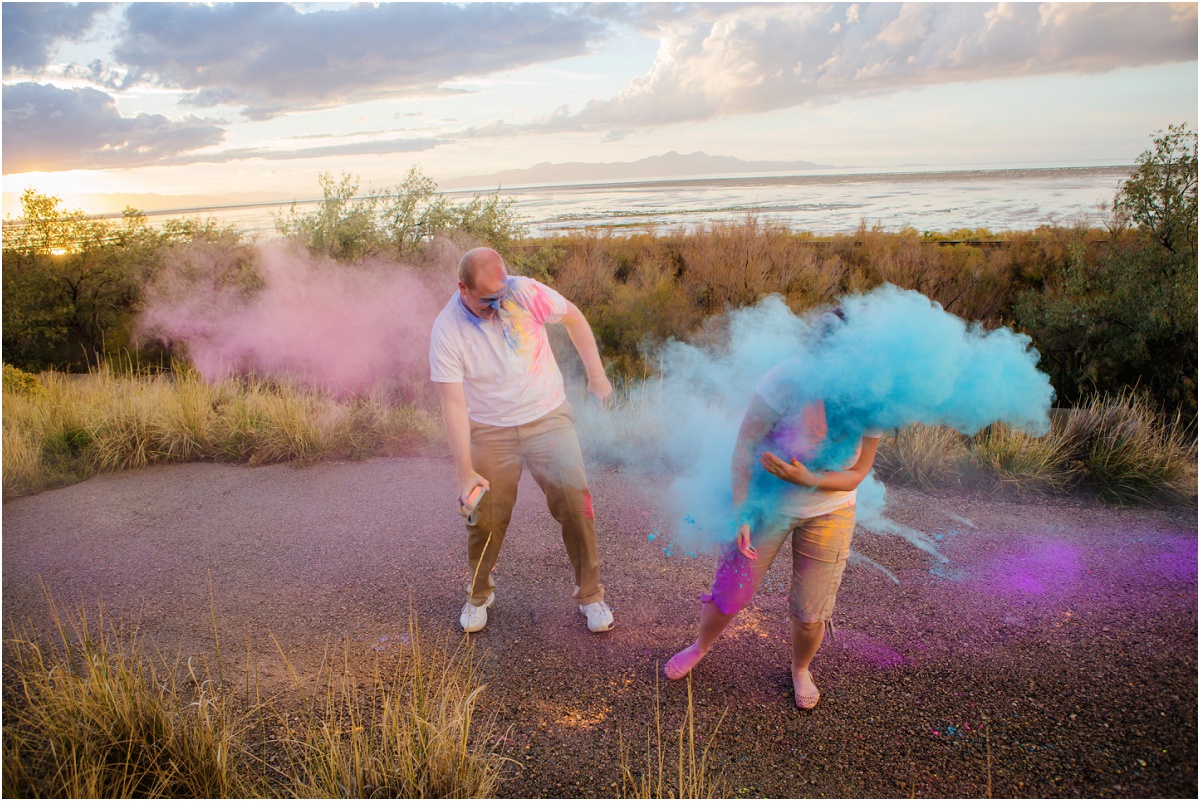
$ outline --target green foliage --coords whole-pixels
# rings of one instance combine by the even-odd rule
[[[474,197],[466,203],[458,204],[439,194],[435,183],[414,166],[397,187],[358,197],[358,179],[345,174],[336,182],[329,172],[319,177],[324,197],[317,211],[302,214],[294,203],[287,215],[276,216],[276,228],[279,233],[298,240],[312,252],[344,262],[354,262],[370,256],[386,256],[405,259],[420,255],[436,235],[457,233],[464,234],[507,255],[511,255],[514,243],[524,232],[523,224],[512,210],[513,201],[494,194]]]
[[[1069,254],[1044,275],[1041,285],[1023,294],[1013,308],[1018,322],[1032,336],[1061,399],[1073,403],[1089,392],[1141,387],[1151,392],[1156,401],[1195,420],[1197,386],[1196,137],[1184,128],[1173,127],[1139,158],[1139,168],[1119,191],[1113,207],[1129,214],[1138,227],[1132,231],[1117,231],[1101,247],[1098,257],[1089,256],[1080,231]]]
[[[1197,252],[1197,134],[1183,124],[1168,126],[1167,132],[1158,131],[1153,148],[1142,153],[1137,160],[1138,168],[1119,190],[1113,207],[1120,213],[1128,214],[1134,223],[1151,235],[1167,250],[1187,256],[1194,264]]]

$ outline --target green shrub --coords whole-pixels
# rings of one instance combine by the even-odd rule
[[[42,391],[42,386],[36,375],[23,371],[9,364],[3,363],[3,391],[15,394],[34,394]]]

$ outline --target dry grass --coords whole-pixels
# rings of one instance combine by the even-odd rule
[[[702,749],[697,750],[697,741],[691,679],[690,675],[686,678],[688,699],[685,715],[675,736],[675,748],[664,744],[663,729],[659,691],[656,678],[655,715],[655,730],[647,733],[644,767],[640,764],[635,765],[633,757],[622,742],[621,751],[622,797],[631,798],[716,798],[729,797],[729,788],[723,775],[713,769],[710,759],[710,752],[724,716],[717,722]]]
[[[395,403],[378,392],[343,400],[313,390],[251,378],[208,383],[193,372],[182,368],[169,373],[125,373],[103,366],[81,376],[41,373],[36,392],[6,381],[4,391],[4,495],[10,497],[79,480],[95,473],[142,467],[152,464],[210,459],[261,464],[289,461],[306,463],[326,458],[351,458],[408,452],[434,440],[440,432],[435,418],[415,406]]]
[[[956,482],[963,461],[968,454],[964,437],[948,427],[914,424],[884,437],[881,441],[876,458],[876,473],[885,481],[891,480],[925,489],[947,486]]]
[[[477,704],[482,693],[469,650],[440,642],[424,647],[415,617],[410,619],[409,643],[388,657],[376,656],[368,683],[360,681],[346,652],[340,669],[322,669],[324,691],[315,698],[304,697],[301,680],[296,676],[300,713],[294,697],[262,701],[256,679],[252,692],[248,667],[246,697],[238,698],[222,684],[218,651],[217,678],[193,666],[194,660],[171,663],[148,647],[139,631],[81,613],[67,620],[51,606],[59,637],[49,644],[30,632],[13,633],[4,648],[3,789],[5,797],[101,798],[106,797],[411,797],[494,797],[506,760],[490,745],[498,741],[490,719],[478,721]]]
[[[1194,500],[1196,496],[1197,458],[1195,431],[1184,425],[1179,416],[1167,417],[1161,414],[1145,396],[1128,391],[1112,396],[1100,396],[1074,410],[1062,431],[1063,449],[1078,469],[1081,482],[1101,498],[1114,503],[1127,504]]]
[[[326,670],[323,693],[309,701],[297,729],[283,716],[289,768],[283,778],[289,794],[299,797],[399,798],[494,797],[506,759],[496,754],[487,743],[497,741],[492,720],[477,721],[477,704],[485,686],[477,683],[469,644],[452,647],[444,641],[423,648],[415,618],[410,619],[409,648],[390,665],[377,664],[365,684],[355,674],[345,653],[340,671]]]
[[[93,622],[84,612],[69,621],[53,611],[59,639],[46,643],[28,632],[14,633],[4,647],[3,793],[5,797],[239,797],[257,794],[248,766],[248,753],[239,745],[244,720],[234,713],[215,683],[188,670],[181,682],[179,669],[150,654],[137,630],[123,632],[100,615]]]
[[[1009,491],[1015,494],[1028,493],[1052,494],[1068,491],[1078,484],[1079,470],[1069,457],[1069,450],[1061,435],[1061,427],[1053,428],[1049,435],[1038,437],[1002,424],[994,424],[972,437],[969,444],[970,460],[964,464],[973,484]]]

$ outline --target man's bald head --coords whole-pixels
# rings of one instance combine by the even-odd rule
[[[495,250],[485,247],[479,247],[471,250],[464,254],[459,263],[459,280],[468,290],[475,290],[481,281],[490,286],[503,282],[507,277],[507,273],[503,259]]]

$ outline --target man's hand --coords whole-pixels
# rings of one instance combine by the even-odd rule
[[[613,391],[613,388],[605,373],[601,372],[594,376],[589,376],[588,383],[588,392],[599,402],[605,406]]]
[[[751,532],[749,524],[743,523],[738,530],[736,543],[739,551],[743,556],[752,561],[757,561],[757,550],[751,546]]]
[[[458,499],[458,504],[460,508],[465,508],[467,504],[467,500],[472,492],[477,486],[481,486],[486,490],[490,490],[490,483],[484,478],[476,472],[472,471],[469,475],[460,478],[459,483],[460,491]]]
[[[764,452],[760,457],[760,462],[769,473],[785,481],[804,487],[815,487],[819,480],[818,476],[794,458],[790,464],[782,460],[770,452]]]

